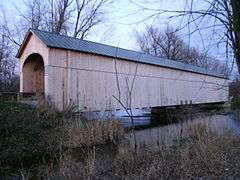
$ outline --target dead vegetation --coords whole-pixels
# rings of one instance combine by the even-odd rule
[[[36,172],[47,167],[46,171],[40,171],[40,177],[45,177],[54,169],[59,167],[66,159],[66,157],[71,149],[72,148],[90,147],[101,144],[111,143],[115,143],[120,139],[124,132],[118,121],[99,121],[85,122],[80,119],[79,118],[77,127],[75,119],[74,106],[68,106],[63,112],[58,112],[50,102],[42,100],[38,105],[37,108],[27,105],[15,102],[0,102],[0,120],[1,124],[0,131],[0,178],[17,177],[21,177],[26,179]]]
[[[239,177],[240,173],[239,169],[240,165],[239,160],[239,155],[240,150],[239,145],[240,141],[239,138],[227,131],[222,134],[218,134],[207,128],[205,124],[198,125],[189,127],[189,138],[181,139],[176,140],[174,145],[168,148],[163,147],[158,151],[153,151],[149,150],[145,151],[141,151],[141,153],[137,154],[130,149],[120,151],[119,155],[116,158],[114,167],[116,176],[125,179],[192,179],[196,178],[203,179],[234,179]]]
[[[51,177],[62,177],[70,179],[235,179],[239,177],[240,173],[239,169],[240,165],[240,157],[239,138],[226,129],[223,133],[220,134],[214,131],[205,124],[197,124],[186,127],[186,138],[177,138],[172,146],[162,146],[157,150],[150,147],[142,147],[137,153],[134,148],[127,143],[122,143],[115,145],[114,152],[110,153],[108,152],[109,146],[93,146],[84,150],[79,151],[81,158],[77,160],[71,153],[63,159],[59,165],[59,170],[51,174]]]
[[[95,121],[87,122],[74,119],[73,106],[71,106],[61,113],[55,111],[50,104],[43,102],[36,110],[19,104],[3,103],[0,105],[6,110],[2,110],[0,116],[2,119],[2,131],[6,136],[1,135],[1,147],[1,159],[12,159],[16,156],[19,160],[17,164],[12,161],[1,161],[1,172],[9,175],[12,176],[11,172],[13,172],[15,177],[27,179],[135,179],[237,179],[240,175],[240,159],[239,136],[227,129],[222,132],[217,132],[209,127],[204,123],[192,123],[184,125],[184,136],[180,136],[174,139],[172,145],[167,145],[161,144],[157,149],[147,145],[142,146],[136,150],[125,137],[124,130],[118,121]],[[9,127],[13,128],[17,125],[14,131],[4,131]],[[24,136],[21,140],[21,144],[18,144],[19,137]],[[11,133],[8,139],[6,139],[7,133]],[[8,122],[3,120],[7,117]],[[14,119],[17,123],[12,122]],[[35,159],[40,161],[33,161]]]
[[[79,126],[71,126],[68,130],[68,135],[69,139],[68,143],[70,147],[75,147],[92,146],[112,142],[114,143],[121,139],[121,138],[124,134],[124,130],[121,124],[116,120],[110,120],[106,121],[96,121],[88,122],[82,121],[77,125]]]

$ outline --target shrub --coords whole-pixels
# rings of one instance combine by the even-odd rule
[[[74,115],[75,110],[74,106],[68,106],[64,111],[59,112],[48,102],[43,100],[38,104],[37,109],[29,105],[13,102],[0,102],[0,179],[3,177],[11,177],[12,173],[18,176],[23,175],[29,172],[31,174],[35,171],[42,173],[39,177],[44,177],[48,176],[48,172],[54,173],[55,170],[62,168],[67,162],[64,162],[68,156],[71,148],[84,148],[88,149],[96,145],[108,143],[115,143],[123,136],[124,130],[118,121],[89,121],[91,122],[84,121],[78,118]],[[43,173],[42,169],[47,169]]]
[[[240,97],[234,97],[231,102],[231,105],[232,109],[236,110],[239,109],[240,109]]]
[[[42,163],[47,159],[56,157],[60,153],[61,147],[60,145],[64,138],[64,127],[62,130],[62,116],[55,112],[50,110],[44,110],[40,111],[30,106],[14,102],[0,102],[0,156],[0,174],[4,175],[12,173],[18,173],[18,169],[33,168],[40,163]]]

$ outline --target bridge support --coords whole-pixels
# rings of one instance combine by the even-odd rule
[[[174,122],[178,122],[183,120],[188,116],[193,114],[194,113],[199,113],[212,112],[225,109],[224,108],[224,103],[226,102],[216,102],[218,103],[213,103],[192,104],[188,104],[171,106],[156,107],[152,107],[151,109],[151,113],[152,121],[159,121],[155,123],[161,123],[166,124]]]
[[[197,112],[201,111],[214,110],[222,109],[224,107],[224,103],[226,102],[216,102],[212,103],[207,103],[191,104],[185,104],[172,106],[152,107],[151,110],[151,114],[154,115],[162,115],[168,113],[173,113],[173,112],[177,114],[180,113],[180,114],[192,112]]]

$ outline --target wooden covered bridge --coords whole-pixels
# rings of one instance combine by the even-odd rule
[[[108,110],[121,109],[121,103],[132,108],[153,107],[177,105],[188,103],[196,104],[203,103],[207,103],[224,102],[228,100],[228,87],[227,89],[228,78],[202,68],[133,51],[69,37],[42,31],[30,29],[27,34],[18,52],[17,56],[20,60],[20,92],[35,93],[44,93],[60,110],[70,103],[74,104],[82,111]]]

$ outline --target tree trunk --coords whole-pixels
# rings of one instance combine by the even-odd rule
[[[235,58],[236,58],[236,63],[238,68],[238,72],[240,75],[240,0],[231,0],[232,12],[233,29],[234,39],[233,45]]]

